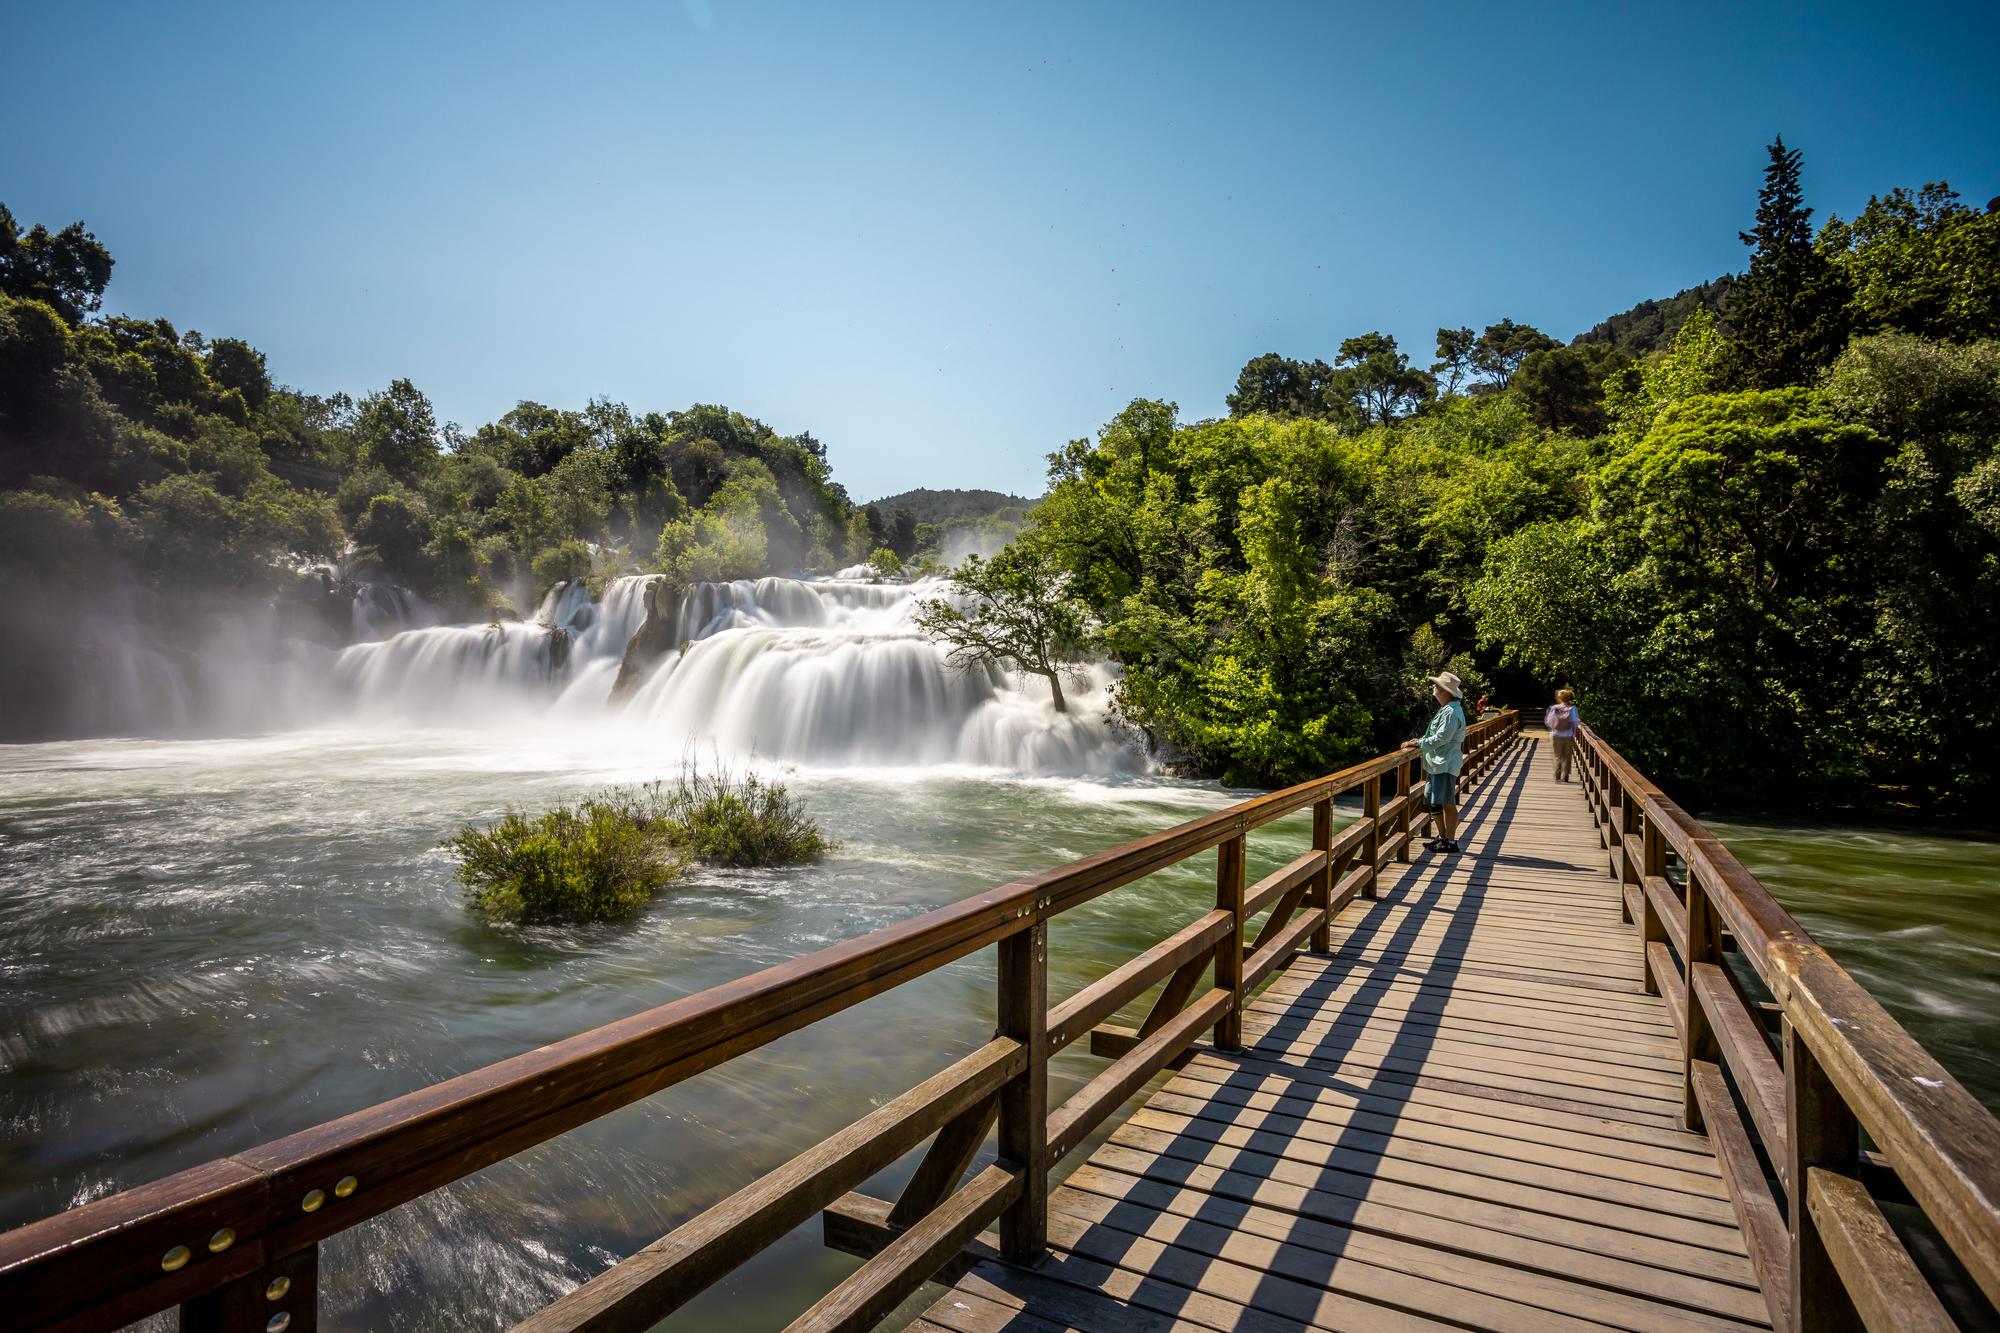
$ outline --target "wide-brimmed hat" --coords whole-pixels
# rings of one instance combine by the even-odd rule
[[[1462,698],[1463,692],[1463,687],[1459,677],[1454,673],[1446,671],[1426,678],[1428,682],[1443,688],[1455,698]]]

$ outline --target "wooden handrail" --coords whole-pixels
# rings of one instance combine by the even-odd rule
[[[1586,725],[1577,734],[1585,794],[1604,833],[1612,874],[1623,877],[1630,861],[1624,843],[1635,811],[1644,867],[1638,914],[1647,987],[1669,997],[1684,1053],[1689,1128],[1709,1130],[1724,1162],[1724,1177],[1777,1328],[1867,1327],[1894,1311],[1904,1327],[1933,1327],[1938,1305],[1912,1296],[1915,1265],[1878,1214],[1863,1182],[1877,1163],[1860,1145],[1863,1131],[1986,1297],[2000,1305],[2000,1121],[1925,1051],[1708,830],[1660,791]],[[1781,1019],[1776,1049],[1720,952],[1725,928],[1744,962],[1772,993]],[[1685,869],[1685,885],[1676,888],[1666,873],[1670,857]],[[1766,1178],[1777,1181],[1782,1207]]]
[[[1233,806],[314,1127],[0,1234],[0,1304],[14,1326],[109,1330],[180,1304],[187,1329],[254,1328],[283,1313],[290,1333],[311,1333],[316,1324],[317,1247],[326,1237],[989,946],[1000,946],[996,1041],[721,1202],[533,1318],[532,1329],[644,1328],[902,1152],[935,1133],[930,1153],[884,1225],[880,1254],[804,1319],[808,1327],[856,1326],[928,1278],[969,1233],[997,1219],[1010,1257],[1032,1257],[1044,1243],[1048,1168],[1136,1089],[1212,1027],[1219,1045],[1235,1042],[1245,996],[1357,894],[1372,895],[1382,865],[1407,853],[1428,818],[1415,810],[1415,754],[1400,750]],[[1219,848],[1218,908],[1050,1010],[1046,996],[1046,924],[1069,909],[1212,848]],[[1245,836],[1272,821],[1311,808],[1315,850],[1248,890],[1243,882]],[[1049,1056],[1085,1034],[1113,1063],[1051,1115],[1044,1087]],[[1511,711],[1468,728],[1464,782],[1470,790],[1519,731]],[[1153,1015],[1126,1039],[1100,1021],[1165,978]],[[1333,799],[1362,791],[1364,831],[1332,836]],[[997,1122],[1002,1166],[959,1185],[980,1144]],[[1268,908],[1262,931],[1246,940],[1246,926]],[[1212,966],[1216,983],[1197,997],[1199,979]],[[1385,780],[1398,796],[1381,804]]]

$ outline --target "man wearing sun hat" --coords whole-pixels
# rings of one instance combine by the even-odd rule
[[[1427,678],[1438,708],[1422,738],[1404,742],[1402,749],[1419,749],[1426,777],[1425,804],[1435,812],[1438,834],[1425,845],[1431,851],[1455,853],[1461,849],[1455,839],[1457,817],[1457,781],[1464,760],[1461,747],[1467,724],[1462,703],[1463,685],[1453,672],[1445,671]]]

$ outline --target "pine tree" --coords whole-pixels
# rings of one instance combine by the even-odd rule
[[[1753,253],[1748,273],[1736,286],[1729,314],[1735,334],[1730,378],[1748,387],[1773,388],[1810,383],[1846,346],[1849,297],[1841,275],[1814,246],[1810,222],[1812,210],[1804,205],[1800,178],[1801,152],[1786,147],[1780,135],[1768,149],[1769,161],[1759,199],[1754,230],[1738,234]]]

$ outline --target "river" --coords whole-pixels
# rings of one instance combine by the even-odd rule
[[[1243,794],[1145,775],[1088,709],[1064,718],[1009,683],[948,677],[891,626],[877,594],[841,593],[860,618],[774,627],[754,603],[669,669],[746,708],[694,711],[655,678],[620,722],[599,708],[515,707],[533,654],[495,655],[473,632],[422,630],[362,647],[358,705],[338,724],[244,738],[94,740],[0,747],[0,1226],[11,1226],[297,1130],[1219,807]],[[994,1018],[989,950],[338,1236],[324,1247],[323,1327],[336,1330],[503,1327],[987,1039]],[[763,754],[842,846],[824,864],[765,871],[696,870],[629,925],[513,930],[484,926],[465,910],[440,840],[462,824],[663,775],[700,744]],[[1979,1096],[2000,1103],[2000,844],[1909,834],[1725,823],[1719,830],[1796,914]],[[1160,938],[1210,905],[1209,869],[1204,862],[1159,874],[1064,915],[1051,930],[1050,990],[1061,997]],[[774,1245],[680,1315],[676,1327],[769,1328],[802,1310],[857,1261],[824,1250],[814,1224]],[[1309,832],[1298,816],[1252,839],[1252,877],[1298,854]],[[560,694],[607,687],[618,641],[581,654]],[[1098,1066],[1074,1052],[1058,1058],[1052,1081],[1058,1097]],[[726,730],[690,730],[697,711]]]

